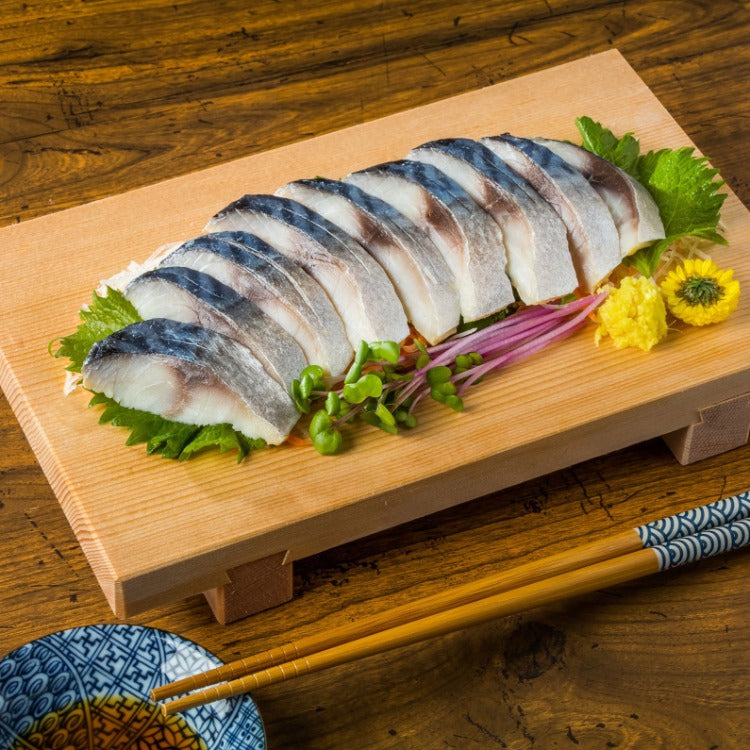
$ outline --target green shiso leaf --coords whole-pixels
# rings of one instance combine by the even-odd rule
[[[680,238],[689,236],[701,238],[717,244],[726,244],[725,238],[719,234],[720,211],[727,194],[717,192],[724,182],[716,179],[717,170],[708,166],[708,159],[694,155],[694,148],[684,147],[676,150],[664,149],[639,157],[637,178],[650,192],[658,205],[665,230],[666,238],[634,254],[630,262],[645,275],[652,274],[664,249]]]
[[[127,445],[146,443],[146,451],[150,454],[160,454],[165,458],[184,460],[206,449],[217,449],[223,453],[233,450],[238,452],[238,462],[243,460],[251,450],[264,447],[266,442],[261,439],[250,439],[226,424],[202,426],[175,422],[151,413],[122,406],[112,399],[100,394],[95,394],[88,406],[104,405],[104,409],[99,419],[99,423],[110,423],[115,426],[124,427],[131,431],[126,441]]]
[[[179,456],[180,460],[184,460],[203,450],[217,448],[222,453],[237,450],[237,461],[241,462],[251,451],[265,447],[265,440],[258,438],[252,439],[237,431],[227,424],[202,426],[194,437],[182,450]]]
[[[640,148],[638,140],[630,132],[618,138],[609,130],[589,117],[583,116],[576,119],[576,124],[581,134],[583,147],[592,152],[606,159],[630,174],[636,177],[637,163],[639,158]]]
[[[54,357],[64,357],[70,360],[66,370],[80,373],[83,362],[94,343],[135,322],[139,322],[141,318],[134,307],[120,291],[108,288],[105,296],[94,293],[89,308],[78,311],[81,322],[74,333],[52,342],[51,347],[56,343],[60,345],[54,353]]]
[[[666,238],[639,250],[624,261],[646,276],[653,275],[664,249],[682,237],[698,237],[717,244],[726,244],[726,240],[719,232],[720,210],[727,195],[717,191],[725,183],[716,177],[719,171],[710,167],[707,158],[694,155],[694,148],[664,149],[641,154],[638,140],[629,133],[619,139],[610,131],[588,117],[580,117],[576,121],[585,148],[607,159],[639,180],[650,192],[659,210],[665,230]]]

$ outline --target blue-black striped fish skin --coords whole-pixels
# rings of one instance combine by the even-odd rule
[[[571,251],[580,286],[586,292],[592,292],[605,280],[621,261],[618,233],[608,208],[586,179],[552,151],[530,139],[505,134],[481,139],[481,143],[485,145],[530,183],[558,212],[567,227]]]
[[[293,381],[308,363],[300,346],[285,330],[251,301],[210,275],[188,267],[166,266],[146,272],[133,279],[124,290],[124,294],[135,307],[142,318],[166,318],[203,326],[236,340],[250,349],[272,376],[289,390]]]
[[[325,291],[305,270],[277,251],[257,236],[240,231],[228,231],[204,235],[189,240],[170,253],[161,263],[161,267],[177,265],[189,267],[206,272],[253,302],[297,341],[309,362],[319,365],[334,379],[345,372],[353,356],[353,348],[346,335],[344,324]]]
[[[617,228],[620,241],[621,257],[626,257],[642,247],[665,237],[665,232],[658,208],[651,195],[645,187],[617,166],[582,147],[569,142],[543,138],[533,138],[535,142],[551,150],[586,178],[608,207]]]
[[[462,138],[453,138],[429,142],[409,151],[408,158],[432,164],[457,182],[496,222],[502,232],[508,259],[507,272],[521,300],[527,304],[536,304],[556,299],[574,291],[578,283],[568,245],[566,229],[560,217],[529,183],[512,170],[487,147],[473,140]]]
[[[197,425],[228,424],[249,437],[265,439],[269,444],[278,444],[286,438],[299,417],[295,404],[283,386],[270,376],[248,349],[232,339],[201,326],[160,318],[155,318],[129,325],[95,344],[82,365],[83,386],[112,398],[125,407],[146,411],[174,421]]]
[[[438,247],[455,276],[464,322],[478,320],[505,308],[514,301],[514,294],[506,272],[506,260],[501,231],[494,222],[457,183],[431,165],[409,160],[401,160],[377,165],[346,176],[345,180],[393,205],[415,223],[425,229]]]
[[[292,182],[280,188],[276,194],[296,200],[335,224],[362,245],[385,270],[394,286],[410,322],[429,343],[437,343],[454,332],[460,321],[459,299],[454,276],[441,253],[426,233],[390,204],[360,189],[356,185],[333,179],[317,178]]]
[[[209,223],[208,230],[241,230],[253,233],[300,265],[323,286],[343,320],[351,344],[355,349],[361,340],[370,341],[385,340],[402,341],[409,333],[406,315],[390,280],[381,266],[351,237],[319,214],[291,199],[270,195],[246,195],[219,212]]]

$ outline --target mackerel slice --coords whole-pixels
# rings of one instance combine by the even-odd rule
[[[208,226],[211,230],[239,230],[252,232],[302,267],[319,282],[328,294],[344,323],[350,342],[355,349],[362,340],[369,342],[384,340],[401,342],[409,333],[406,315],[391,282],[382,267],[349,235],[319,214],[290,199],[271,195],[246,195],[230,205],[213,217]]]
[[[459,299],[454,277],[443,256],[429,237],[415,224],[390,204],[361,190],[356,185],[337,180],[317,178],[292,182],[280,188],[277,194],[293,199],[313,210],[341,228],[361,244],[385,270],[394,286],[410,322],[429,343],[436,343],[454,332],[460,321]]]
[[[465,321],[477,320],[503,309],[514,301],[513,289],[505,272],[506,260],[502,235],[497,225],[460,185],[432,165],[410,160],[401,160],[382,164],[348,175],[346,181],[391,204],[415,223],[424,228],[440,250],[455,276],[459,293],[461,313]]]
[[[270,374],[288,390],[308,363],[299,344],[277,323],[251,301],[208,274],[187,267],[162,267],[143,273],[131,281],[124,290],[124,294],[135,307],[142,318],[167,318],[208,328],[238,341],[249,348]]]
[[[83,383],[85,387],[114,399],[122,406],[146,411],[177,422],[198,425],[228,424],[249,438],[261,438],[270,444],[278,444],[284,441],[299,417],[294,402],[283,386],[271,377],[250,350],[233,339],[201,326],[160,318],[153,318],[127,327],[94,344],[82,366]]]
[[[623,170],[605,159],[575,144],[552,139],[534,138],[535,142],[551,150],[587,179],[608,207],[617,228],[619,236],[621,256],[626,257],[642,247],[665,237],[665,232],[658,208],[651,195],[643,185]]]
[[[508,258],[507,272],[520,298],[525,304],[536,304],[559,298],[574,291],[578,284],[567,240],[566,228],[559,216],[529,183],[514,172],[486,146],[470,139],[456,138],[433,141],[422,145],[410,151],[407,158],[432,164],[453,179],[485,210],[491,215],[501,229]]]
[[[507,163],[511,168],[525,178],[560,215],[567,228],[573,260],[581,289],[591,293],[621,262],[618,233],[609,210],[597,193],[583,176],[550,150],[532,140],[506,134],[482,139],[481,142]]]
[[[334,379],[345,372],[353,356],[353,349],[346,335],[343,323],[323,288],[304,270],[256,236],[243,232],[221,232],[199,236],[184,243],[162,260],[161,267],[172,266],[188,267],[208,274],[251,301],[290,335],[301,347],[308,362],[319,365]]]

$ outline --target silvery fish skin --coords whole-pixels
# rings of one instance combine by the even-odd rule
[[[553,152],[532,140],[507,134],[481,139],[481,143],[485,145],[530,183],[558,212],[566,226],[569,235],[570,247],[580,286],[586,292],[593,292],[621,261],[618,233],[611,215],[606,205],[584,177]]]
[[[289,183],[278,190],[276,194],[293,199],[315,211],[345,231],[367,250],[385,270],[394,286],[410,322],[429,343],[437,343],[454,332],[460,321],[459,299],[454,277],[444,258],[432,241],[422,230],[393,206],[351,184],[337,180],[318,178]]]
[[[268,195],[246,195],[225,208],[210,220],[208,228],[212,230],[241,230],[253,233],[301,266],[325,289],[344,323],[350,343],[356,349],[361,341],[370,342],[384,340],[400,342],[406,338],[409,332],[405,311],[385,271],[357,242],[338,227],[315,212],[291,199]]]
[[[154,318],[125,327],[94,344],[82,366],[83,386],[112,398],[125,407],[146,411],[174,421],[197,425],[228,424],[248,437],[265,439],[268,444],[278,444],[284,441],[299,417],[295,404],[282,385],[270,377],[259,361],[247,348],[236,341],[201,326],[160,318]]]
[[[208,274],[189,268],[176,266],[157,268],[139,275],[126,286],[124,294],[134,306],[142,318],[167,318],[208,328],[238,341],[250,349],[268,372],[289,391],[293,380],[298,377],[308,362],[299,344],[279,325],[251,301]]]
[[[608,207],[619,233],[621,257],[625,257],[645,246],[666,236],[658,208],[651,195],[645,187],[626,172],[610,162],[584,148],[568,142],[543,138],[536,138],[532,140],[551,150],[586,178]]]
[[[464,321],[475,321],[503,309],[514,301],[514,294],[506,272],[506,257],[500,230],[494,222],[455,181],[431,165],[409,160],[401,160],[378,165],[348,175],[344,179],[394,206],[416,224],[423,227],[438,247],[455,276],[460,300],[460,308]]]
[[[457,182],[496,221],[502,232],[508,259],[507,272],[521,300],[527,304],[537,304],[559,298],[574,291],[578,283],[568,245],[565,225],[557,214],[529,183],[514,172],[487,147],[473,140],[462,138],[435,140],[409,151],[408,158],[432,164]]]
[[[345,372],[353,356],[353,349],[346,335],[343,322],[322,287],[300,267],[256,236],[243,232],[220,232],[200,236],[185,242],[163,259],[160,267],[173,266],[189,267],[207,273],[250,300],[294,338],[301,347],[308,362],[321,366],[334,379]]]

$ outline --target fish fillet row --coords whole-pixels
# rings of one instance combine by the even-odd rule
[[[479,321],[519,300],[529,306],[558,299],[580,288],[588,293],[596,289],[628,254],[665,235],[659,213],[648,191],[622,170],[582,148],[563,141],[502,135],[479,139],[449,138],[423,143],[398,160],[379,164],[336,179],[301,179],[280,187],[275,195],[247,194],[218,212],[206,225],[206,233],[177,245],[155,268],[131,279],[123,291],[144,320],[95,343],[82,368],[84,386],[107,395],[124,405],[192,424],[228,423],[249,437],[261,437],[271,444],[283,443],[299,416],[290,393],[291,383],[308,363],[321,366],[332,383],[342,378],[360,341],[405,340],[411,326],[431,344],[451,336],[461,322]]]

